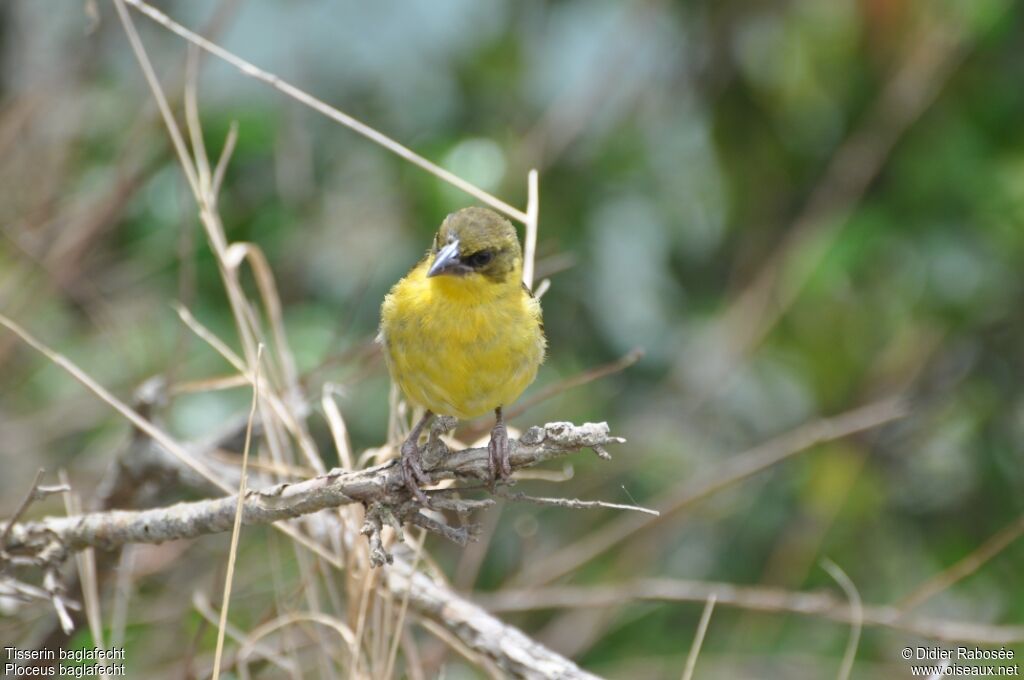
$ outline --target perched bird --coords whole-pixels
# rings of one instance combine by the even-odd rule
[[[535,377],[544,356],[546,346],[539,302],[522,282],[522,252],[513,224],[488,208],[473,207],[454,212],[444,220],[426,257],[390,290],[382,305],[379,337],[391,377],[411,403],[427,409],[400,449],[406,485],[417,500],[428,503],[420,485],[430,483],[422,468],[419,436],[434,414],[468,420],[494,410],[496,420],[489,443],[491,481],[511,475],[508,435],[502,416],[502,407],[516,400]]]

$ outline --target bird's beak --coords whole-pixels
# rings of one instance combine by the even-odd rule
[[[443,247],[437,254],[427,273],[427,277],[432,277],[443,274],[457,271],[462,264],[459,258],[459,242],[456,238]]]

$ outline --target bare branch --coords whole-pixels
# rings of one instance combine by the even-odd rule
[[[228,531],[233,527],[238,497],[234,495],[210,500],[185,503],[146,511],[115,511],[91,513],[70,517],[53,517],[12,526],[6,549],[13,554],[32,555],[56,541],[64,550],[77,551],[90,547],[113,548],[130,543],[155,543]],[[267,524],[353,503],[384,504],[399,513],[412,513],[401,468],[392,461],[366,470],[346,471],[338,469],[302,482],[280,484],[263,489],[246,491],[242,504],[242,523],[246,525]],[[513,468],[524,468],[585,448],[621,442],[620,438],[610,436],[606,423],[575,425],[568,423],[550,423],[542,427],[529,428],[518,441],[513,439],[511,461]],[[458,477],[485,479],[489,471],[487,447],[478,447],[449,453],[427,474],[434,480]],[[413,516],[402,517],[423,524]]]

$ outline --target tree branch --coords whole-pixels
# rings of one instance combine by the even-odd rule
[[[468,647],[476,651],[512,677],[596,679],[564,657],[535,642],[517,628],[504,623],[430,575],[414,569],[411,550],[403,545],[393,546],[393,556],[384,551],[382,543],[374,546],[371,532],[371,547],[379,548],[378,560],[392,565],[385,569],[382,583],[394,597],[403,598],[409,593],[409,608],[420,616],[436,621]],[[87,547],[114,548],[131,542],[154,543],[227,531],[232,525],[237,495],[143,511],[109,511],[12,524],[7,544],[8,552],[49,563],[65,559],[69,552]],[[243,503],[243,521],[247,524],[267,523],[346,504],[364,503],[383,527],[387,512],[420,512],[405,489],[399,467],[392,462],[374,468],[352,472],[335,471],[300,483],[277,485],[247,493]],[[553,423],[528,429],[519,440],[513,440],[512,467],[520,469],[586,448],[625,441],[610,435],[606,423],[592,424]],[[468,476],[485,479],[489,473],[487,449],[483,447],[449,452],[427,473],[434,479]],[[180,473],[190,471],[183,463],[154,446],[152,464],[169,472]],[[319,515],[324,521],[310,524],[313,534],[330,532],[336,517]],[[195,475],[181,478],[182,483],[205,488],[203,481]],[[483,507],[488,501],[460,500],[460,508]],[[446,507],[445,493],[433,499],[438,508]],[[222,441],[199,448],[212,450]],[[210,450],[196,452],[207,459]],[[226,475],[238,472],[225,468]]]
[[[10,525],[5,550],[12,555],[33,557],[56,546],[69,553],[91,547],[110,549],[131,543],[156,543],[228,531],[232,528],[238,496],[228,496],[210,500],[180,503],[167,507],[141,511],[105,511],[66,517],[49,517],[41,520]],[[359,471],[335,470],[302,482],[278,484],[267,488],[248,490],[243,501],[242,522],[247,525],[267,524],[353,503],[388,507],[401,520],[416,520],[419,509],[411,500],[405,487],[401,467],[392,462]],[[512,468],[524,468],[585,448],[600,450],[607,444],[624,442],[621,438],[611,436],[606,423],[576,424],[557,422],[528,429],[519,440],[512,440]],[[452,478],[488,479],[488,448],[478,447],[456,451],[432,451],[433,457],[440,461],[426,473],[434,481]],[[444,528],[433,527],[441,534]]]

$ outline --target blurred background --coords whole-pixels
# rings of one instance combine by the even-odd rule
[[[574,510],[507,503],[479,514],[484,540],[464,550],[430,536],[426,548],[457,587],[502,610],[501,593],[515,586],[542,595],[550,583],[576,585],[579,602],[498,614],[595,673],[615,677],[679,677],[704,603],[643,601],[629,596],[629,585],[650,577],[843,594],[819,563],[827,556],[847,573],[867,604],[895,605],[998,534],[998,550],[967,578],[912,605],[923,620],[1024,625],[1024,525],[1024,124],[1024,24],[1020,4],[1002,0],[913,2],[906,0],[445,2],[189,2],[156,5],[228,49],[367,123],[513,205],[525,207],[527,170],[540,170],[539,279],[551,279],[542,300],[550,352],[516,427],[558,420],[605,421],[629,443],[614,448],[611,463],[580,453],[552,467],[565,482],[523,481],[517,487],[532,493],[650,505],[665,510],[656,522],[603,510]],[[249,407],[250,391],[173,389],[231,373],[230,366],[182,325],[171,305],[178,301],[221,337],[235,338],[233,320],[190,194],[150,93],[110,3],[13,1],[0,4],[0,308],[126,401],[151,376],[165,376],[172,395],[156,416],[181,441],[200,439]],[[239,134],[218,204],[228,238],[262,247],[280,289],[288,338],[310,395],[335,382],[356,453],[386,442],[389,381],[373,342],[382,295],[422,254],[443,217],[474,199],[211,56],[203,56],[198,94],[205,141],[216,157],[234,120]],[[8,332],[0,332],[0,514],[11,514],[39,467],[65,470],[87,504],[130,434],[125,420]],[[181,650],[210,650],[211,633],[188,603],[197,588],[217,594],[228,537],[216,536],[147,552],[126,617],[127,658],[150,677],[182,677]],[[846,622],[720,605],[712,617],[695,677],[834,677],[850,631]],[[898,650],[924,642],[906,629],[865,627],[853,678],[910,677]],[[181,113],[186,47],[179,37],[132,13],[172,105]],[[273,590],[260,558],[264,532],[243,533],[235,600],[253,604]],[[711,490],[713,479],[766,441],[787,453],[759,474]],[[482,672],[444,649],[425,655],[424,669],[451,677],[475,677]],[[52,614],[45,608],[0,619],[0,639],[13,639]],[[831,419],[868,404],[879,421],[838,436]],[[559,389],[559,383],[617,361],[619,370],[579,388]],[[314,407],[309,426],[327,457],[333,452],[322,412]],[[590,586],[621,587],[621,600],[587,608]],[[259,623],[243,604],[231,612],[242,626]],[[64,512],[55,498],[32,513]],[[909,400],[908,416],[897,418],[896,396]],[[588,554],[580,542],[596,538],[607,545]]]

